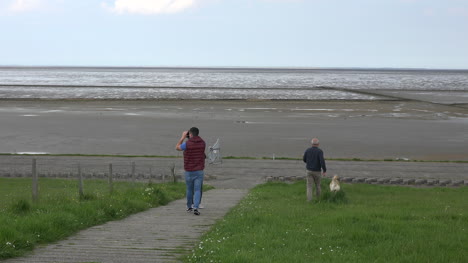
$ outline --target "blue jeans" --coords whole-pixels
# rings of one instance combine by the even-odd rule
[[[185,171],[186,191],[187,204],[187,208],[191,207],[193,202],[193,208],[198,210],[200,202],[201,198],[201,190],[203,183],[204,172],[205,171],[202,170],[198,171]]]

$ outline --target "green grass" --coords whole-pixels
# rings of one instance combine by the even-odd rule
[[[468,188],[416,188],[357,184],[353,185],[342,184],[343,193],[335,195],[329,193],[326,188],[328,180],[324,180],[322,200],[306,203],[305,185],[303,181],[290,185],[282,183],[270,183],[258,186],[252,190],[244,200],[213,226],[211,230],[203,236],[192,254],[185,257],[185,262],[410,262],[468,262]]]
[[[0,259],[4,259],[19,256],[32,249],[38,244],[48,243],[62,239],[80,230],[109,221],[123,218],[131,214],[149,209],[149,208],[167,204],[171,200],[179,199],[185,196],[185,183],[153,184],[114,182],[113,194],[109,193],[107,181],[103,180],[85,180],[84,185],[85,189],[83,197],[79,197],[77,180],[69,180],[41,178],[39,182],[39,203],[31,203],[31,179],[23,178],[0,178]]]

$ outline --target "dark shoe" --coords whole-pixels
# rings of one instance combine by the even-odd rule
[[[194,215],[198,215],[196,216],[200,215],[200,213],[197,208],[196,210],[195,208],[194,213]]]
[[[186,212],[187,211],[189,213],[193,212],[193,209],[191,208],[187,208]]]

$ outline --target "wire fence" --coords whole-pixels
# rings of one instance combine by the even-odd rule
[[[114,181],[147,182],[157,183],[172,182],[176,182],[182,179],[183,171],[183,164],[181,159],[175,158],[171,159],[129,158],[111,158],[89,157],[66,157],[30,156],[9,156],[7,157],[0,157],[0,177],[11,178],[31,178],[32,201],[36,203],[39,199],[39,186],[40,178],[55,178],[77,180],[78,184],[78,192],[80,197],[84,197],[84,181],[94,179],[108,181],[108,190],[113,193],[114,185]]]
[[[59,178],[76,178],[80,173],[84,179],[106,179],[111,177],[115,180],[121,180],[142,181],[146,180],[163,181],[178,179],[182,178],[182,159],[139,159],[133,160],[127,159],[90,157],[86,158],[80,158],[72,157],[68,158],[32,157],[29,158],[25,157],[13,158],[0,158],[0,177],[32,177],[35,172],[38,177]]]

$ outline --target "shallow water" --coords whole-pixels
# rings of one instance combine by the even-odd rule
[[[230,69],[218,68],[214,69],[192,68],[12,68],[0,68],[0,98],[14,98],[69,99],[73,98],[88,99],[282,99],[327,100],[331,99],[354,100],[377,100],[385,97],[371,92],[375,91],[397,91],[437,92],[442,93],[450,91],[468,92],[468,71],[426,70],[376,70],[336,69]]]

